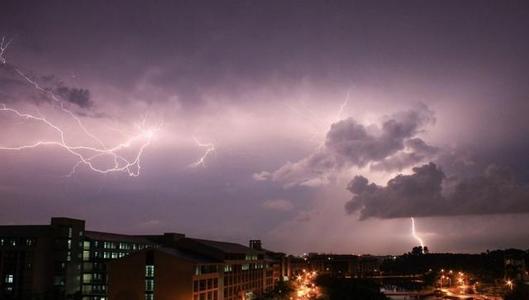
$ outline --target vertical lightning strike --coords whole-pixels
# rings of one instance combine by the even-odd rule
[[[215,145],[212,143],[203,143],[199,141],[196,137],[192,137],[194,141],[198,147],[205,148],[205,152],[203,154],[199,159],[191,164],[189,165],[192,167],[196,167],[201,166],[205,167],[205,162],[207,158],[211,153],[215,151]]]
[[[82,164],[95,172],[103,174],[115,172],[125,172],[130,176],[136,177],[140,175],[141,165],[141,159],[144,151],[151,143],[155,135],[161,127],[145,128],[145,119],[139,127],[139,134],[128,138],[127,140],[110,148],[105,145],[102,140],[97,137],[89,131],[78,117],[71,111],[65,107],[63,102],[51,91],[43,88],[36,82],[15,66],[13,68],[17,74],[35,89],[52,99],[62,112],[68,115],[84,133],[99,145],[98,147],[88,146],[74,146],[67,143],[64,131],[57,125],[43,116],[37,116],[27,113],[23,113],[13,108],[8,107],[4,104],[0,104],[0,112],[4,112],[12,114],[21,119],[28,120],[40,123],[56,132],[58,136],[57,140],[43,140],[30,144],[10,147],[4,146],[0,146],[0,150],[13,151],[19,151],[37,148],[43,146],[56,146],[61,148],[76,157],[78,161],[67,176],[73,175]],[[5,52],[12,40],[7,41],[3,36],[0,43],[0,64],[7,64]],[[139,144],[139,148],[133,159],[127,159],[118,153],[136,144]],[[96,166],[94,159],[103,157],[113,159],[113,166],[104,168]]]
[[[411,217],[412,228],[410,229],[412,230],[411,233],[414,238],[419,242],[421,247],[422,247],[422,251],[424,254],[424,248],[425,246],[423,240],[418,236],[416,232],[415,221],[413,217]]]

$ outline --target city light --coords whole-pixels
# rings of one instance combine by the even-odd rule
[[[310,271],[303,269],[301,274],[297,276],[297,280],[293,285],[294,290],[293,295],[290,299],[300,300],[304,300],[315,299],[320,295],[319,289],[314,282],[317,276],[317,271]]]

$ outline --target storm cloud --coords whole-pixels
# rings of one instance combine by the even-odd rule
[[[36,104],[43,102],[52,103],[51,95],[53,95],[65,103],[74,105],[82,109],[90,109],[93,105],[90,96],[90,92],[88,89],[69,86],[55,75],[39,75],[30,71],[23,71],[15,65],[7,63],[0,65],[0,101],[8,103],[21,101],[26,102],[32,102]],[[45,92],[35,89],[28,80],[30,80],[38,84]]]
[[[517,182],[513,173],[510,169],[490,164],[480,175],[466,178],[448,177],[436,163],[431,163],[413,168],[413,175],[399,175],[390,180],[385,187],[370,183],[364,176],[356,176],[348,185],[347,189],[353,194],[353,198],[345,204],[345,209],[350,214],[358,212],[360,219],[373,218],[389,218],[443,216],[468,215],[507,214],[529,213],[529,185]]]
[[[393,114],[384,118],[380,126],[375,124],[363,125],[351,117],[337,122],[332,125],[326,136],[325,142],[318,150],[307,157],[295,163],[288,162],[273,173],[263,172],[254,175],[254,179],[261,180],[267,178],[283,183],[288,186],[295,185],[318,185],[326,183],[331,180],[334,172],[353,167],[362,168],[368,166],[373,169],[396,170],[401,170],[433,157],[436,152],[436,148],[429,145],[418,136],[427,126],[435,121],[434,114],[425,104],[419,104],[417,108]]]

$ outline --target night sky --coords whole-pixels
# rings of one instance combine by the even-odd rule
[[[0,36],[4,37],[0,76],[0,224],[46,224],[52,215],[86,219],[88,229],[125,233],[183,232],[190,236],[246,243],[250,239],[262,239],[265,247],[295,254],[311,251],[342,253],[401,254],[417,244],[410,233],[410,217],[415,217],[418,232],[432,251],[478,252],[496,248],[529,247],[529,5],[526,1],[41,1],[5,1],[0,4]],[[41,120],[45,120],[64,133],[63,141],[56,130]],[[129,169],[112,170],[130,161]],[[76,147],[78,156],[64,147]]]

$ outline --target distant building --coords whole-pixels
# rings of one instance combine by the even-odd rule
[[[379,257],[367,255],[357,256],[359,255],[333,254],[317,254],[313,253],[305,257],[306,268],[323,273],[328,273],[340,276],[344,276],[361,277],[369,275],[373,275],[379,272],[382,261]]]
[[[261,240],[250,240],[249,243],[249,247],[256,250],[263,250],[262,245],[262,244]]]
[[[52,218],[50,225],[0,226],[0,300],[49,299],[77,299],[81,300],[140,299],[247,299],[253,295],[260,295],[273,288],[285,268],[280,254],[263,250],[260,241],[251,243],[252,247],[231,243],[187,238],[184,234],[168,233],[157,235],[128,235],[90,231],[85,231],[85,221],[67,218]]]
[[[506,257],[504,260],[504,276],[506,280],[529,281],[529,276],[528,271],[526,267],[525,261],[523,257]]]

